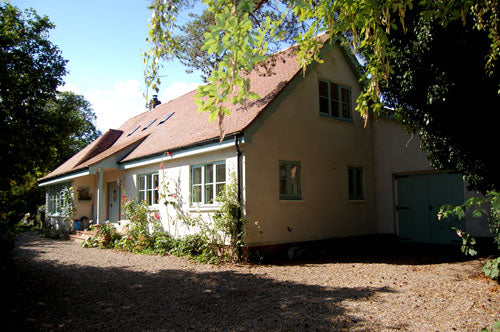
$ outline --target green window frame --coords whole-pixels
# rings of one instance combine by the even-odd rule
[[[154,173],[140,174],[137,175],[137,193],[138,201],[145,201],[149,205],[154,205],[158,204],[159,200],[159,172],[152,172]]]
[[[71,187],[71,182],[67,182],[58,184],[51,185],[47,188],[46,195],[47,213],[51,215],[62,214],[62,209],[65,203],[63,196],[61,192],[64,188],[68,188]]]
[[[217,196],[224,190],[226,182],[226,164],[224,160],[215,162],[191,166],[191,203],[196,204],[202,204],[209,205],[218,203]]]
[[[352,122],[352,112],[351,91],[348,87],[328,81],[329,80],[318,79],[319,110],[320,116],[328,117],[344,121]]]
[[[285,161],[279,160],[279,196],[280,200],[301,200],[301,175],[300,162],[294,161]]]
[[[348,180],[349,196],[349,200],[364,200],[364,189],[363,172],[363,168],[359,167],[348,167]]]

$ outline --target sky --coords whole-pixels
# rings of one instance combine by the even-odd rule
[[[148,0],[10,0],[11,4],[21,9],[32,8],[40,15],[46,15],[56,27],[50,31],[50,39],[62,52],[63,57],[68,61],[66,68],[68,72],[64,79],[66,85],[59,87],[59,91],[71,91],[83,95],[91,104],[97,117],[96,125],[103,132],[111,128],[116,129],[128,119],[146,110],[144,75],[145,66],[141,55],[146,49],[146,39],[151,13],[147,7]],[[181,63],[166,64],[162,72],[162,82],[158,96],[162,103],[195,89],[202,81],[199,73],[187,74]],[[154,93],[150,91],[150,96]]]

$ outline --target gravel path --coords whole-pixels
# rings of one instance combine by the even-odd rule
[[[401,259],[395,256],[345,257],[323,261],[263,266],[247,265],[202,265],[179,257],[139,255],[108,250],[82,249],[79,241],[58,241],[42,238],[32,233],[24,233],[18,238],[15,265],[18,271],[16,287],[11,289],[13,300],[6,323],[8,330],[80,330],[187,331],[382,331],[477,331],[500,320],[500,285],[480,275],[481,260],[440,262],[416,257]]]

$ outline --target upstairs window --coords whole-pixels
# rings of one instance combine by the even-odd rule
[[[319,94],[319,109],[320,115],[346,121],[352,121],[351,100],[351,92],[349,88],[336,84],[332,82],[320,79],[318,82]]]
[[[282,200],[300,200],[301,198],[300,168],[300,163],[291,161],[279,161],[279,198]]]
[[[159,198],[159,189],[158,191],[159,183],[159,177],[158,173],[150,173],[148,174],[141,174],[137,176],[138,198],[140,202],[145,201],[149,205],[153,205],[158,204]]]
[[[224,189],[226,182],[226,165],[224,161],[192,166],[191,171],[191,199],[192,203],[205,204],[213,204],[217,202],[217,197]]]

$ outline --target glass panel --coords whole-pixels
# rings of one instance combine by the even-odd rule
[[[153,188],[152,185],[152,177],[150,176],[145,177],[147,178],[147,188],[145,189],[150,190]]]
[[[196,185],[198,186],[193,186],[192,197],[192,202],[198,203],[201,202],[201,185]]]
[[[201,184],[201,167],[195,167],[197,168],[193,168],[193,177],[192,182],[194,185],[197,184]]]
[[[139,200],[141,203],[144,199],[145,201],[145,192],[143,191],[139,191]]]
[[[329,109],[328,102],[329,104],[328,98],[319,97],[320,112],[322,113],[329,114]]]
[[[158,204],[159,198],[159,194],[158,190],[154,190],[153,193],[153,204]]]
[[[148,190],[146,193],[147,197],[146,195],[146,201],[148,205],[152,204],[152,191]]]
[[[158,190],[159,184],[159,175],[157,174],[153,174],[153,189]]]
[[[333,100],[338,101],[338,85],[333,83],[330,83],[330,98]]]
[[[338,107],[339,109],[338,102],[336,101],[332,101],[331,106],[332,111],[332,115],[333,117],[337,117],[338,119],[339,115],[339,111]]]
[[[350,104],[349,91],[349,89],[343,88],[341,88],[341,90],[342,102],[345,103]]]
[[[225,185],[226,184],[217,184],[216,187],[216,196],[218,196],[224,191]]]
[[[205,183],[213,183],[213,177],[214,179],[213,172],[213,164],[207,164],[205,167]]]
[[[207,185],[205,185],[205,202],[203,203],[208,204],[213,203],[214,197],[214,186],[211,184]]]
[[[280,194],[282,195],[286,195],[287,193],[287,183],[286,179],[280,179]]]
[[[350,106],[347,104],[342,104],[342,117],[345,118],[351,118]]]
[[[319,95],[321,96],[328,97],[328,84],[327,82],[319,81]]]
[[[216,167],[216,182],[225,182],[226,180],[226,167],[225,163],[223,164],[217,164]]]
[[[284,164],[280,164],[280,178],[282,178],[286,179],[287,175],[286,165]]]
[[[145,190],[145,176],[139,176],[139,190]]]
[[[290,179],[296,180],[297,172],[298,168],[297,165],[291,165],[290,174]]]

